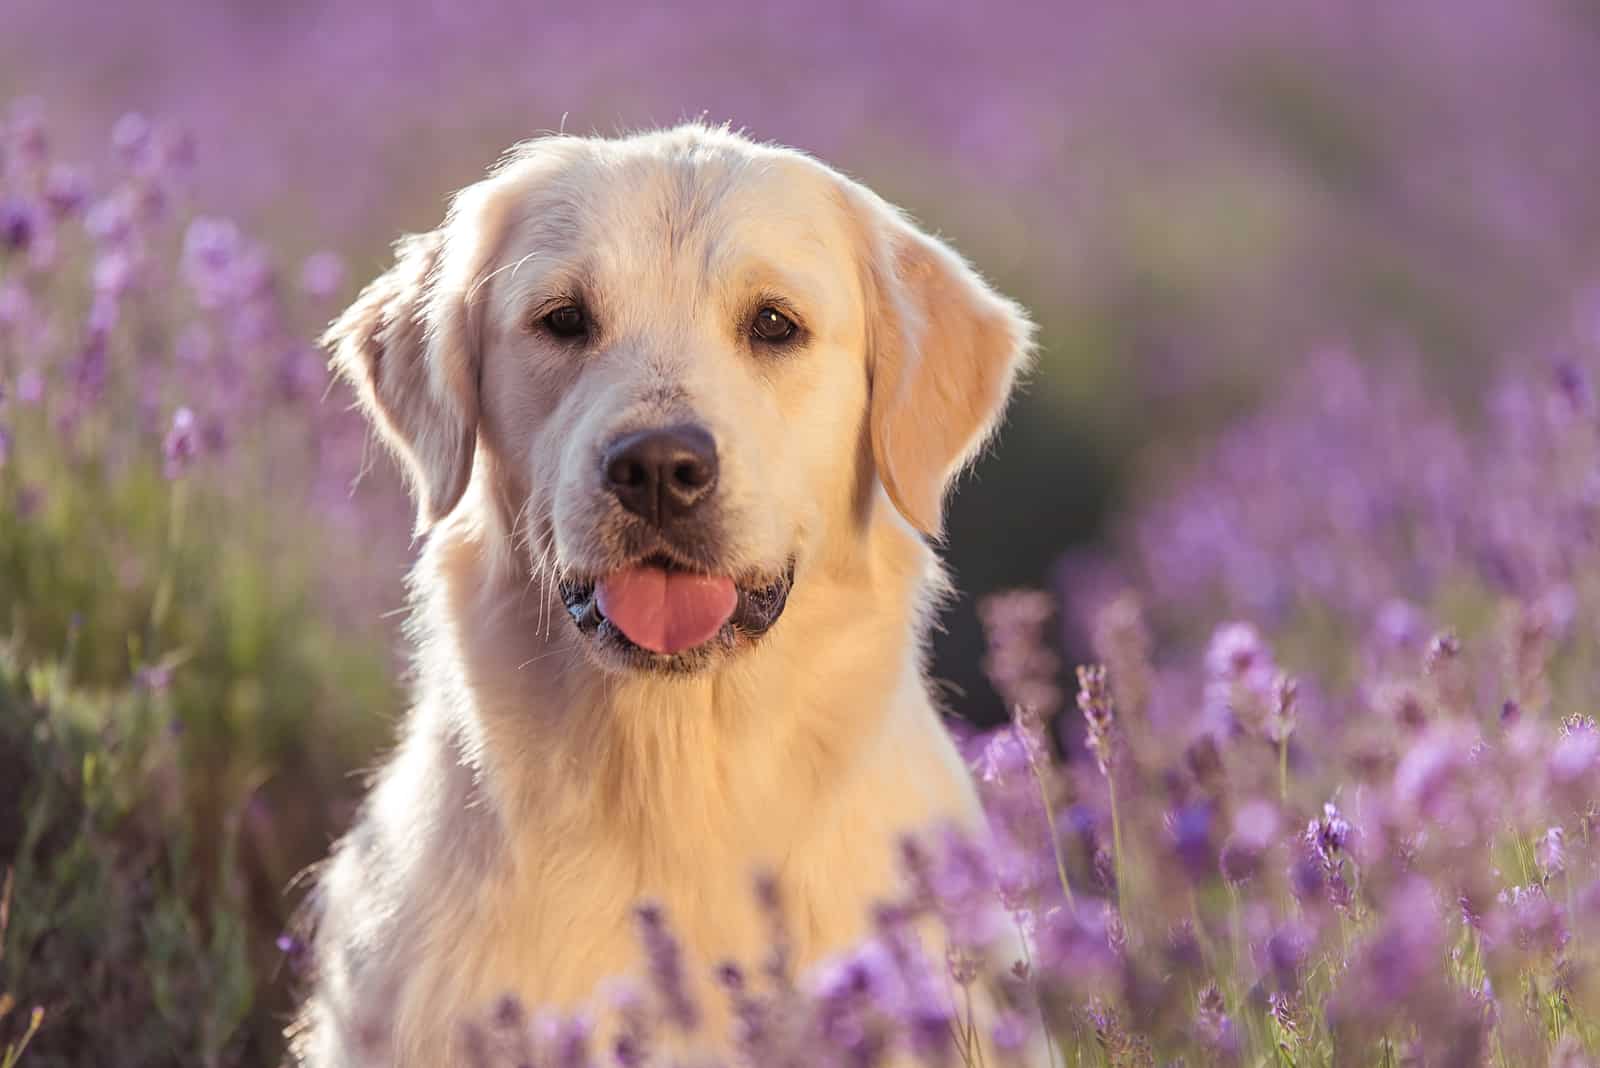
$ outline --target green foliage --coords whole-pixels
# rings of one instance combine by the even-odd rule
[[[10,634],[0,647],[0,862],[14,867],[14,897],[0,983],[17,1005],[44,1007],[44,1021],[27,1050],[29,1066],[269,1063],[279,1054],[292,977],[276,941],[294,904],[285,889],[341,827],[356,788],[347,771],[378,744],[394,701],[380,635],[329,631],[298,563],[267,551],[249,505],[223,502],[200,483],[165,482],[152,463],[130,463],[112,479],[91,465],[56,478],[39,452],[17,467],[52,488],[36,508],[0,511],[0,614]],[[0,1039],[19,1049],[32,1017],[14,1012],[0,1020]]]

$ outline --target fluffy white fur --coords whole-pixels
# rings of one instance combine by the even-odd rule
[[[845,947],[865,932],[869,905],[894,889],[893,838],[905,828],[980,819],[972,783],[936,712],[923,676],[923,638],[943,577],[924,536],[938,534],[944,491],[993,431],[1031,344],[1028,320],[950,251],[867,190],[803,155],[714,129],[692,126],[618,140],[548,137],[517,148],[487,178],[457,195],[440,229],[401,243],[395,267],[372,284],[328,333],[335,363],[411,476],[426,542],[412,577],[416,703],[355,827],[337,847],[316,886],[316,979],[296,1044],[313,1066],[459,1064],[459,1021],[509,990],[529,1005],[586,1006],[605,978],[639,969],[630,908],[643,896],[662,902],[698,976],[724,957],[754,962],[764,942],[749,877],[763,865],[777,872],[802,966]],[[728,574],[774,574],[792,557],[797,575],[785,614],[765,637],[688,676],[626,670],[597,655],[564,614],[555,579],[599,564],[607,511],[597,480],[599,451],[617,432],[687,419],[706,425],[717,440]],[[752,308],[774,297],[796,310],[808,340],[783,356],[753,350],[745,333]],[[551,300],[582,290],[598,328],[581,354],[530,327]]]

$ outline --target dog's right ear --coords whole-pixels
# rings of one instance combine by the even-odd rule
[[[362,408],[402,463],[419,509],[419,533],[449,514],[462,497],[471,475],[478,419],[478,356],[470,339],[462,299],[442,293],[440,277],[448,227],[403,239],[396,247],[396,264],[368,285],[321,339],[332,352],[331,368],[354,387]]]
[[[449,226],[425,234],[407,237],[396,245],[396,264],[368,285],[324,335],[322,343],[332,351],[331,367],[355,389],[362,408],[400,460],[418,506],[418,533],[450,514],[462,496],[470,478],[475,448],[478,413],[478,355],[469,334],[462,294],[453,298],[443,291],[440,277]]]

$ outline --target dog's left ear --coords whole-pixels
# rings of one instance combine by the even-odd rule
[[[944,498],[955,477],[973,460],[999,424],[1017,377],[1032,358],[1034,327],[1023,308],[996,292],[955,250],[918,229],[901,212],[861,187],[853,188],[865,220],[871,443],[879,478],[898,511],[918,531],[936,538],[942,531]]]

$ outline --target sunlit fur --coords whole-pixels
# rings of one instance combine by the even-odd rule
[[[297,1040],[312,1065],[455,1064],[459,1019],[511,991],[531,1005],[584,1006],[603,980],[640,964],[629,910],[642,895],[662,902],[699,978],[720,959],[756,960],[763,940],[749,878],[762,865],[777,871],[803,965],[842,948],[865,933],[869,904],[894,888],[893,837],[904,828],[980,818],[973,787],[931,701],[923,672],[924,636],[944,579],[925,536],[937,534],[944,490],[990,435],[1031,344],[1028,320],[951,253],[866,190],[803,155],[692,125],[620,140],[550,137],[516,149],[488,178],[458,195],[441,229],[402,245],[396,267],[374,283],[328,333],[336,364],[412,477],[425,543],[412,577],[416,704],[356,826],[334,851],[317,884],[316,980]],[[785,614],[764,638],[687,677],[625,670],[597,655],[564,615],[554,580],[613,566],[597,457],[619,431],[686,420],[703,423],[718,440],[723,571],[773,575],[793,557],[797,576]],[[766,351],[748,341],[747,319],[763,299],[792,305],[807,337],[791,351]],[[581,292],[598,326],[589,345],[564,344],[536,327],[541,306]]]

